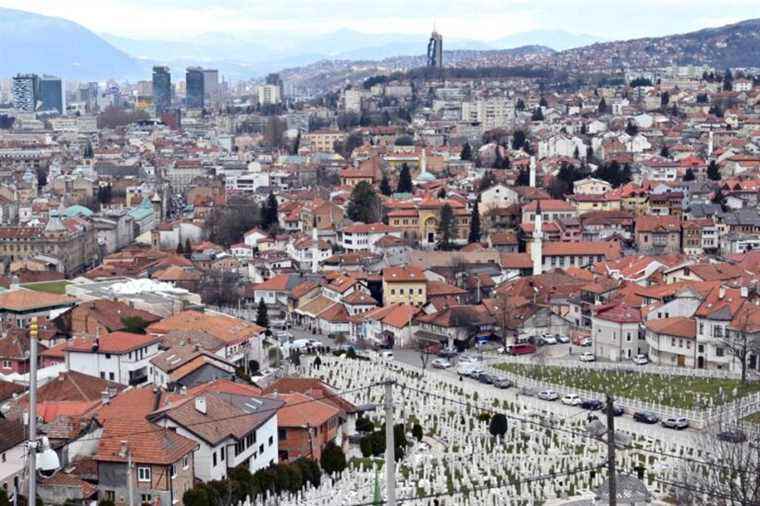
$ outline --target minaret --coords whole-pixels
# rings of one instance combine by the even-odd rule
[[[530,159],[530,166],[529,181],[529,185],[532,189],[536,187],[536,161],[535,156],[531,156]]]
[[[707,152],[707,156],[708,160],[712,157],[714,148],[714,136],[713,131],[710,131],[709,134]]]
[[[540,200],[537,200],[536,212],[534,220],[533,239],[531,245],[531,254],[533,262],[533,275],[538,275],[542,274],[542,266],[543,262],[542,255],[542,242],[543,238],[542,221],[542,213],[540,204]]]
[[[312,273],[317,273],[319,270],[319,264],[318,255],[319,251],[318,236],[318,232],[317,227],[315,222],[312,228],[312,268],[311,266]]]

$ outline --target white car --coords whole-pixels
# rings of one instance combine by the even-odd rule
[[[595,356],[590,352],[585,352],[579,356],[579,360],[585,362],[591,362],[595,361]]]
[[[541,338],[544,344],[548,345],[552,345],[557,344],[558,341],[557,341],[556,337],[552,336],[544,336]]]
[[[647,355],[643,354],[639,354],[631,360],[636,364],[639,365],[647,365],[649,362]]]
[[[471,365],[480,364],[480,362],[477,357],[476,357],[469,355],[460,355],[462,356],[458,357],[457,362],[460,365]]]
[[[545,390],[538,393],[538,398],[543,400],[550,401],[554,401],[560,398],[559,394],[556,391],[550,390]]]
[[[393,351],[391,350],[382,350],[381,353],[381,357],[385,359],[393,359],[394,357]]]
[[[433,368],[442,369],[446,369],[451,367],[453,365],[447,360],[442,358],[438,358],[433,360],[431,364]]]
[[[581,404],[582,400],[578,395],[574,394],[567,394],[562,397],[561,401],[563,404],[573,406]]]
[[[464,376],[476,378],[483,372],[484,372],[482,368],[471,364],[465,365],[460,365],[457,371],[458,374]]]

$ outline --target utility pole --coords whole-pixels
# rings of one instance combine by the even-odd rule
[[[393,382],[389,380],[385,382],[385,415],[386,437],[386,453],[385,457],[386,463],[386,483],[387,499],[385,503],[389,506],[396,506],[395,459],[394,425],[393,416],[393,411],[392,392]]]
[[[614,397],[610,394],[606,394],[607,434],[608,459],[607,466],[608,468],[609,500],[609,506],[616,506],[616,466],[615,443],[614,416]]]
[[[131,450],[127,449],[127,478],[128,500],[128,506],[133,506],[134,502],[133,480],[132,471],[133,466]]]
[[[28,445],[29,453],[29,482],[28,505],[35,505],[37,496],[36,491],[36,464],[37,442],[37,373],[38,345],[37,341],[38,335],[38,330],[37,317],[31,318],[29,334],[30,342],[30,375],[29,408],[29,441]]]

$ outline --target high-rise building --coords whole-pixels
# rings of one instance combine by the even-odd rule
[[[79,100],[85,103],[86,109],[90,112],[96,111],[98,103],[99,87],[97,82],[91,82],[79,86]]]
[[[203,69],[204,83],[204,88],[205,98],[210,101],[216,100],[219,96],[220,92],[219,79],[219,75],[218,70],[214,69]]]
[[[58,114],[63,114],[64,110],[63,103],[63,87],[62,80],[56,76],[43,75],[39,80],[39,100],[40,104],[38,108],[41,111],[57,111]]]
[[[188,67],[186,70],[186,105],[188,108],[201,109],[204,107],[205,90],[204,83],[204,76],[203,69],[199,67]]]
[[[171,76],[169,68],[164,66],[154,66],[152,79],[153,87],[153,103],[155,107],[156,114],[159,116],[164,113],[169,111],[171,107],[172,97],[171,80]]]
[[[39,77],[35,74],[18,74],[13,79],[12,92],[13,104],[16,109],[27,112],[33,112],[36,110],[39,93]]]
[[[266,84],[257,86],[257,99],[259,105],[273,105],[281,103],[280,89],[278,86],[270,84]]]
[[[277,73],[271,73],[266,76],[265,84],[270,85],[277,86],[279,89],[279,93],[280,99],[283,99],[285,95],[284,92],[284,84],[279,74]]]
[[[442,68],[443,64],[443,44],[442,35],[440,34],[434,29],[429,40],[427,51],[427,67]]]

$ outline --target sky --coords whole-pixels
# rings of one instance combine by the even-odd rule
[[[328,33],[340,28],[347,28],[366,33],[428,33],[434,25],[446,37],[490,41],[510,34],[543,29],[552,30],[559,29],[578,34],[587,34],[612,40],[680,33],[734,22],[760,16],[757,0],[393,0],[371,1],[343,0],[0,0],[0,6],[64,18],[81,24],[93,31],[137,39],[186,40],[201,34],[222,33],[237,35],[266,32]]]

